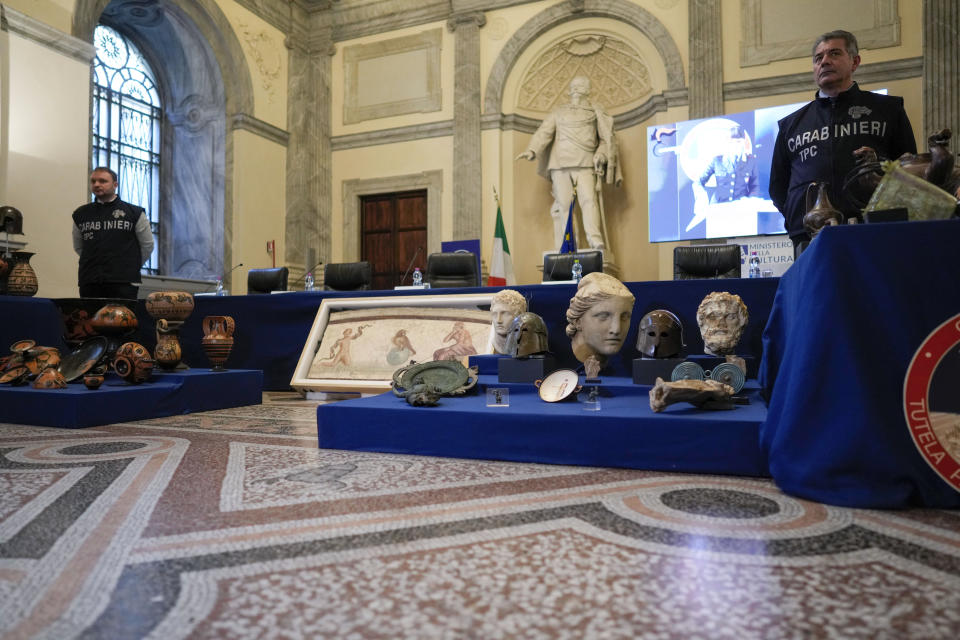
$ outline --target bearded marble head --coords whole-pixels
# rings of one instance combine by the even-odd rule
[[[696,318],[704,343],[704,350],[706,354],[721,356],[734,354],[737,345],[748,322],[749,317],[746,305],[738,295],[725,292],[712,292],[703,299],[697,310]]]

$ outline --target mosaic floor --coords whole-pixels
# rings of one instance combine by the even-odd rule
[[[430,458],[316,449],[315,404],[278,397],[264,405],[78,430],[0,425],[0,636],[7,638],[667,638],[960,638],[960,511],[882,512],[836,508],[787,497],[766,480]]]

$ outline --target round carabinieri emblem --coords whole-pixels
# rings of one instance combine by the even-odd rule
[[[960,314],[935,329],[920,346],[909,365],[904,383],[904,412],[911,436],[921,455],[942,478],[955,489],[960,491],[960,395],[956,392],[960,383]]]

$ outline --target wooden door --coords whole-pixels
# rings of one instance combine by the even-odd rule
[[[371,262],[373,272],[372,289],[390,289],[401,284],[411,285],[413,267],[419,267],[424,273],[427,253],[427,190],[361,196],[361,243],[362,259]],[[405,280],[400,282],[409,266],[410,271]]]

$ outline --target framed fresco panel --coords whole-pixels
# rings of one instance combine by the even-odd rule
[[[419,362],[448,359],[464,360],[472,354],[492,354],[490,303],[495,292],[479,294],[430,295],[324,299],[321,303],[291,381],[291,388],[308,391],[375,393],[389,390],[393,371],[414,361]]]

